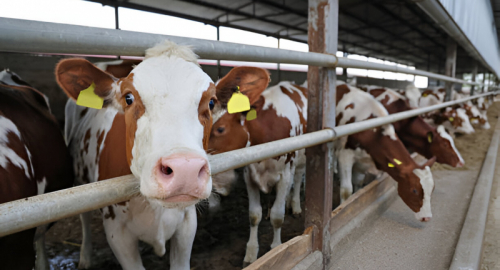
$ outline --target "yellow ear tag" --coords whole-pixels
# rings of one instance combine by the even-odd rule
[[[255,109],[253,108],[247,113],[246,118],[246,120],[249,121],[253,120],[257,118],[257,113]]]
[[[452,122],[454,121],[454,118],[453,117],[449,117],[449,121]]]
[[[88,107],[96,109],[102,109],[103,105],[103,98],[102,98],[95,94],[94,89],[95,89],[95,85],[93,82],[87,89],[80,91],[76,104],[82,106]]]
[[[390,163],[388,163],[388,167],[395,167],[394,164]]]
[[[426,93],[421,96],[424,97],[425,97],[429,94]]]
[[[249,98],[240,92],[235,92],[231,97],[227,105],[228,111],[231,114],[250,110],[250,105]]]
[[[397,165],[401,165],[403,163],[397,159],[393,159],[394,161]]]
[[[428,142],[431,143],[432,143],[432,139],[431,134],[428,134]]]

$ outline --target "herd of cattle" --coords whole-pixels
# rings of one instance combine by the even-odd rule
[[[144,269],[138,247],[139,240],[152,245],[157,256],[164,256],[166,241],[170,240],[170,269],[190,269],[190,256],[197,225],[195,204],[210,197],[213,204],[212,191],[227,196],[237,175],[232,171],[211,176],[208,156],[306,133],[307,113],[307,88],[285,81],[268,88],[270,77],[266,70],[254,67],[236,67],[215,84],[200,68],[196,55],[188,48],[167,41],[147,50],[144,61],[122,61],[94,64],[82,59],[65,59],[58,64],[55,71],[56,81],[69,98],[67,103],[64,137],[61,133],[44,95],[23,81],[13,72],[5,70],[0,73],[0,204],[78,185],[130,174],[140,179],[140,195],[130,200],[101,209],[107,240],[123,269]],[[430,167],[435,161],[455,167],[463,167],[464,161],[454,144],[455,133],[474,133],[473,125],[485,129],[489,128],[486,112],[493,100],[480,98],[473,102],[469,102],[343,137],[335,142],[338,175],[341,181],[341,201],[353,194],[353,185],[357,185],[367,177],[385,172],[398,182],[398,194],[420,221],[428,221],[432,218],[431,199],[434,183]],[[260,194],[276,189],[276,197],[270,212],[270,220],[274,229],[273,248],[281,244],[281,229],[286,209],[291,208],[294,214],[301,214],[300,190],[305,172],[305,150],[301,150],[246,166],[243,173],[249,197],[250,235],[243,264],[255,262],[258,252],[258,226],[262,218]],[[338,81],[336,95],[336,124],[343,125],[444,102],[444,89],[421,91],[413,86],[401,91],[374,86],[361,85],[357,87]],[[43,226],[0,238],[0,265],[6,269],[49,269],[48,260],[44,248],[44,234],[49,226]],[[90,213],[81,214],[83,233],[79,268],[89,268],[92,264],[92,248],[90,224]],[[79,95],[90,87],[102,102],[102,110],[75,105]],[[236,92],[248,97],[251,110],[229,114],[227,105]],[[429,160],[423,164],[416,163],[409,152],[416,152]],[[453,99],[461,98],[462,94],[454,93]],[[252,110],[258,117],[248,117]]]

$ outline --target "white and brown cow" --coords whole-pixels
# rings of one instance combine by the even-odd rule
[[[398,194],[402,199],[415,213],[415,217],[421,221],[428,221],[432,218],[431,205],[431,195],[434,188],[434,183],[430,168],[436,158],[431,158],[425,165],[419,165],[413,160],[394,130],[393,125],[389,124],[380,127],[367,130],[336,140],[337,145],[336,150],[338,159],[339,173],[341,181],[341,199],[346,200],[352,193],[352,169],[355,161],[373,162],[371,166],[364,167],[365,171],[381,170],[387,172],[392,178],[398,182]],[[357,88],[338,82],[336,94],[336,125],[344,125],[369,119],[389,115],[385,108],[369,94]]]
[[[131,173],[140,180],[140,196],[119,204],[112,205],[102,209],[102,213],[107,240],[123,269],[144,269],[138,249],[138,239],[153,246],[156,254],[164,256],[166,240],[171,240],[170,261],[171,269],[189,269],[191,249],[196,230],[196,219],[195,204],[210,195],[212,186],[209,166],[206,152],[213,119],[217,115],[216,110],[221,110],[230,94],[218,95],[211,79],[199,67],[196,55],[187,47],[166,41],[146,51],[146,59],[132,69],[126,77],[119,79],[83,59],[70,59],[61,61],[56,68],[57,81],[70,98],[66,107],[66,136],[74,162],[77,183],[82,184],[124,175]],[[81,216],[84,234],[79,267],[86,268],[91,265],[90,217],[88,213]],[[104,107],[99,110],[77,106],[74,101],[82,90],[86,89],[93,84],[95,85],[94,93],[103,99]]]
[[[429,159],[435,156],[438,163],[443,163],[455,167],[463,167],[464,161],[456,147],[452,138],[446,131],[442,124],[435,128],[426,123],[420,116],[417,116],[392,123],[400,139],[407,148],[416,152]],[[368,87],[367,92],[383,105],[390,115],[396,113],[410,110],[412,109],[405,97],[390,89],[381,87]]]
[[[19,84],[13,80],[8,80],[7,71],[2,78],[4,84],[0,84],[0,204],[71,187],[74,179],[71,158],[55,118],[50,112],[45,96],[33,88]],[[36,269],[49,269],[48,261],[44,249],[44,231],[46,227],[44,225],[41,233],[34,228],[0,238],[0,269],[32,269],[35,265],[35,253],[33,245],[36,230],[39,234],[36,243]],[[19,86],[5,85],[8,83],[15,83]]]
[[[287,82],[282,82],[266,90],[269,80],[269,74],[265,69],[250,67],[238,67],[233,69],[223,78],[217,84],[218,91],[227,92],[227,89],[236,89],[238,86],[242,93],[248,96],[252,107],[257,113],[257,118],[253,120],[246,120],[246,113],[224,114],[218,121],[214,122],[209,143],[209,148],[213,154],[247,147],[303,134],[306,130],[307,108],[307,90],[300,86]],[[284,220],[286,200],[293,183],[294,189],[291,201],[292,210],[294,214],[301,214],[300,199],[300,187],[305,171],[305,149],[249,165],[244,168],[244,176],[249,198],[250,234],[243,265],[253,263],[257,258],[259,248],[258,239],[258,226],[262,218],[262,208],[260,202],[260,192],[269,193],[274,187],[276,191],[276,197],[270,212],[270,218],[274,231],[274,236],[271,249],[281,244],[281,228]],[[214,175],[214,183],[218,181]]]
[[[453,137],[455,133],[468,134],[475,132],[475,131],[470,122],[467,112],[464,108],[458,107],[449,107],[442,109],[427,113],[422,116],[427,123],[434,126],[443,125]],[[425,107],[435,105],[443,103],[444,97],[443,92],[436,91],[428,89],[423,92],[421,97],[419,101],[419,107]]]

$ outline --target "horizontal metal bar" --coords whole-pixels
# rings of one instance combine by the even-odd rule
[[[139,193],[139,183],[132,175],[119,177],[45,194],[6,203],[0,205],[0,237],[44,224],[116,203],[127,200]],[[310,133],[303,135],[280,140],[215,155],[209,158],[212,174],[215,174],[240,167],[297,150],[324,143],[345,136],[369,129],[457,104],[488,95],[497,94],[497,92],[491,92],[427,107],[412,110],[342,126]]]
[[[5,18],[0,18],[0,51],[32,53],[53,53],[99,55],[112,55],[143,56],[145,50],[166,39],[173,41],[179,44],[190,45],[199,56],[204,59],[228,60],[258,62],[269,62],[310,65],[316,66],[373,69],[418,75],[461,84],[482,85],[481,83],[471,82],[424,71],[340,57],[338,59],[335,55],[306,52],[302,52],[232,43],[173,36],[144,33],[120,30],[61,24]]]

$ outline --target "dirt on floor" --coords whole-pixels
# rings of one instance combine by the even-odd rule
[[[214,214],[210,214],[206,209],[198,214],[198,228],[191,256],[191,269],[205,269],[230,270],[241,269],[249,234],[248,199],[245,185],[241,177],[229,196],[221,198],[221,210]],[[49,231],[46,236],[46,242],[47,250],[51,263],[55,269],[77,269],[78,265],[81,240],[81,224],[78,216],[60,220]],[[91,225],[93,236],[94,265],[92,269],[104,269],[108,270],[121,269],[107,242],[102,223],[100,211],[94,211]],[[259,227],[259,257],[269,251],[273,236],[272,226],[266,217],[274,199],[274,194],[261,196],[261,201],[263,208],[263,218]],[[158,257],[148,244],[140,243],[140,250],[143,263],[146,269],[169,269],[169,245],[167,242],[167,253],[162,257]],[[282,229],[282,242],[284,242],[304,232],[304,217],[293,217],[287,214]]]

